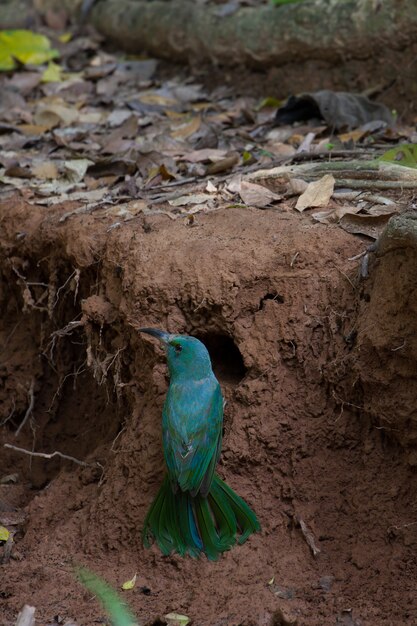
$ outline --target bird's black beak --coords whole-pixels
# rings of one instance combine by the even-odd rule
[[[165,331],[153,328],[138,328],[139,332],[142,332],[150,335],[157,338],[158,339],[165,344],[170,340],[171,336],[171,334],[170,334]]]

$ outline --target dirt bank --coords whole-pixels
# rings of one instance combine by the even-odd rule
[[[56,615],[88,625],[103,621],[102,608],[74,581],[70,566],[74,561],[86,564],[117,587],[138,572],[136,588],[125,595],[142,624],[154,624],[170,610],[186,614],[199,626],[293,624],[315,626],[340,624],[375,625],[410,624],[417,620],[415,591],[417,527],[415,523],[417,478],[408,456],[364,403],[359,351],[366,349],[364,314],[374,278],[358,282],[358,261],[348,261],[367,244],[336,227],[310,223],[310,217],[277,210],[231,209],[199,215],[191,227],[184,219],[171,220],[165,215],[143,216],[109,230],[117,220],[115,208],[60,219],[70,207],[38,208],[18,200],[0,206],[1,400],[0,442],[42,452],[59,451],[91,464],[87,467],[60,459],[31,458],[2,448],[0,476],[18,472],[18,482],[0,485],[2,508],[17,514],[22,508],[27,520],[17,525],[14,559],[1,567],[2,624],[12,624],[24,601],[37,607],[38,624],[52,624]],[[140,535],[145,514],[163,474],[160,415],[168,380],[162,351],[134,329],[139,326],[154,326],[195,335],[206,342],[227,399],[224,443],[219,472],[248,502],[259,515],[263,531],[216,563],[161,556],[157,549],[143,550]],[[312,532],[320,554],[314,558],[300,528],[300,518]]]

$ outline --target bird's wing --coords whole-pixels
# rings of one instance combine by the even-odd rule
[[[163,431],[165,459],[171,481],[179,486],[182,491],[190,491],[192,495],[198,493],[203,484],[205,495],[209,490],[220,450],[222,434],[223,402],[221,391],[217,380],[213,378],[206,381],[193,381],[180,385],[171,385],[166,400],[163,413]]]

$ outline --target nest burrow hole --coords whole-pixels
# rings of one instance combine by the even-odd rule
[[[242,355],[233,338],[226,334],[215,332],[209,332],[205,333],[196,333],[195,336],[203,342],[208,349],[212,363],[214,373],[220,382],[236,385],[245,377],[247,370],[244,364]]]

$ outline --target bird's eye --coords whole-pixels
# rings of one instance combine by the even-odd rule
[[[174,344],[174,348],[177,355],[179,355],[180,354],[182,350],[182,346],[179,344]]]

